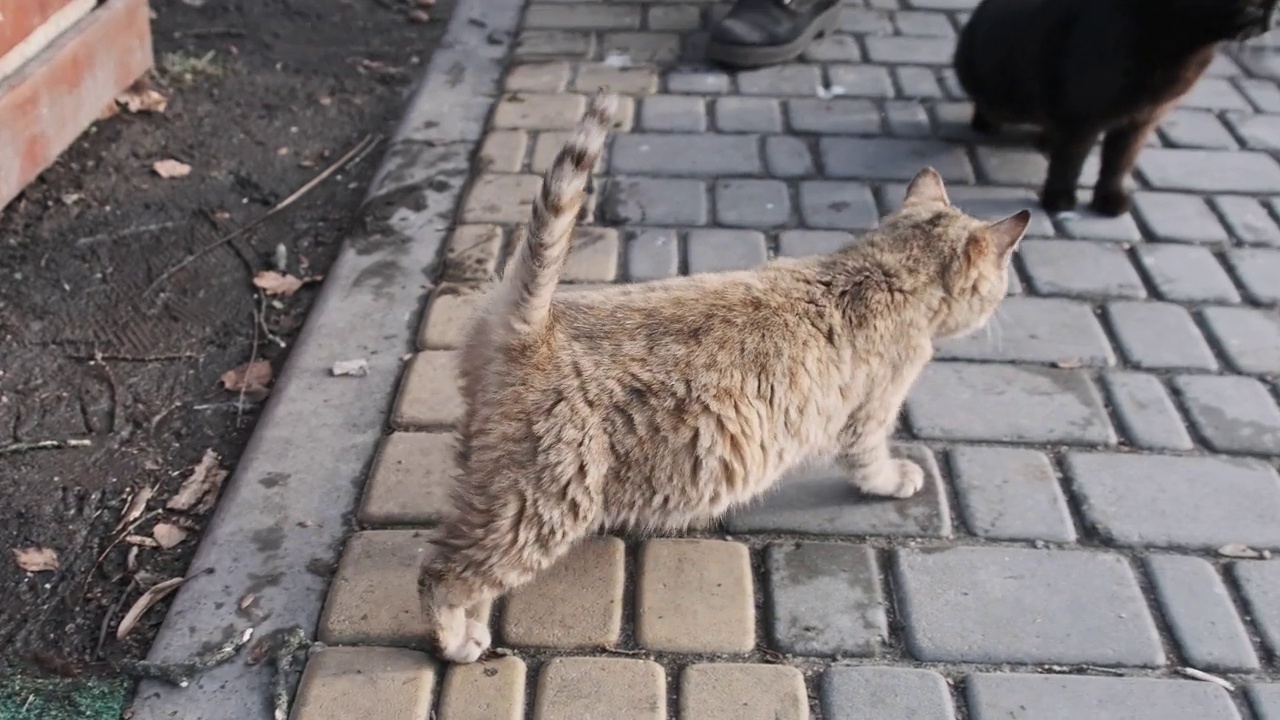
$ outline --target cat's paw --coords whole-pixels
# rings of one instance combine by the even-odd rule
[[[999,134],[1002,125],[975,109],[973,113],[970,125],[971,129],[975,132],[982,135],[993,136]]]
[[[460,632],[451,637],[442,637],[440,642],[439,653],[442,659],[455,664],[469,664],[478,660],[491,645],[491,634],[488,626],[475,620],[468,619]]]
[[[1076,194],[1074,189],[1064,191],[1050,190],[1046,189],[1042,194],[1041,199],[1041,204],[1043,208],[1048,214],[1053,215],[1074,210],[1077,203]]]
[[[1127,213],[1132,207],[1132,195],[1123,189],[1113,190],[1095,189],[1090,207],[1099,214],[1110,217],[1116,217]]]
[[[913,496],[923,488],[925,479],[924,472],[922,468],[914,462],[906,459],[894,459],[893,464],[896,477],[896,485],[887,495],[897,498],[907,498]]]

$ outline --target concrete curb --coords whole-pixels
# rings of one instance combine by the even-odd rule
[[[251,625],[259,636],[298,624],[312,634],[365,482],[365,473],[381,439],[402,370],[402,357],[411,352],[423,301],[435,278],[442,249],[470,174],[472,157],[494,101],[525,0],[459,0],[445,34],[388,150],[367,197],[365,230],[348,239],[336,260],[244,454],[227,485],[194,558],[191,572],[212,568],[213,574],[194,579],[178,592],[148,658],[172,662],[208,648]],[[238,658],[199,677],[185,690],[147,680],[141,683],[132,707],[134,720],[250,720],[270,718],[271,663],[250,667]],[[360,379],[331,377],[334,361],[367,358],[370,375]],[[249,592],[257,596],[248,613],[238,611],[238,602]]]

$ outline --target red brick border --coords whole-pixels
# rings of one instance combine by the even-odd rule
[[[0,82],[0,208],[6,204],[47,167],[93,122],[113,97],[148,70],[152,63],[152,53],[149,12],[146,0],[109,0],[74,25],[12,75]]]

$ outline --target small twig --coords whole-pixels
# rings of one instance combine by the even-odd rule
[[[258,357],[259,333],[259,328],[262,323],[258,306],[255,304],[251,309],[253,316],[253,331],[251,345],[251,356],[247,368],[252,368]],[[237,427],[241,426],[247,382],[241,382],[236,405],[236,423]]]
[[[0,446],[0,456],[12,454],[19,454],[33,451],[57,449],[65,449],[81,447],[88,447],[92,445],[91,441],[86,439],[71,439],[67,440],[49,440],[26,443],[21,442]]]
[[[287,720],[289,716],[290,699],[288,693],[288,682],[297,654],[307,642],[306,634],[301,627],[295,626],[286,631],[281,638],[280,645],[273,657],[275,668],[272,696],[274,712],[274,720]]]
[[[127,536],[132,533],[133,529],[145,521],[160,514],[162,512],[159,508],[144,513],[127,526],[119,530],[114,538],[97,558],[87,574],[85,580],[85,586],[89,583],[93,576],[93,574],[103,561],[109,552],[123,540]]]
[[[1181,667],[1176,669],[1176,672],[1189,678],[1215,684],[1225,689],[1229,692],[1234,692],[1235,684],[1219,676],[1208,673],[1192,667]]]
[[[113,604],[109,608],[103,619],[93,654],[93,659],[99,659],[103,648],[110,625],[116,614],[136,582],[136,579],[130,578],[129,582],[124,590]]]
[[[140,226],[112,232],[98,234],[81,238],[76,241],[76,245],[81,247],[103,241],[113,240],[177,226],[185,223],[178,221],[174,221]]]
[[[170,663],[130,660],[122,660],[114,665],[119,672],[135,677],[161,680],[183,688],[187,687],[196,674],[217,666],[230,660],[252,638],[254,628],[247,628],[237,636],[223,643],[208,653],[197,655],[186,661]]]
[[[99,354],[90,355],[74,354],[68,354],[68,358],[79,360],[88,360],[93,361],[98,360],[128,362],[140,362],[144,363],[172,361],[198,358],[200,356],[193,352],[183,352],[185,353],[163,354],[137,356],[131,355],[121,355]]]
[[[163,273],[147,287],[143,294],[149,294],[157,287],[166,281],[174,274],[206,254],[257,227],[273,216],[291,205],[337,171],[352,158],[364,150],[367,144],[374,141],[374,135],[366,135],[357,145],[290,195],[256,219],[207,245]]]
[[[349,170],[357,165],[365,159],[381,142],[383,138],[381,135],[376,135],[359,154],[352,158],[342,169]]]
[[[197,29],[186,31],[176,31],[172,34],[175,39],[190,38],[231,37],[242,37],[246,36],[246,31],[234,28],[208,28],[206,29]]]

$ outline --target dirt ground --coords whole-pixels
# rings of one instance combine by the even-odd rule
[[[256,423],[262,394],[229,392],[220,381],[222,374],[255,358],[266,359],[278,371],[321,283],[314,280],[289,297],[264,295],[251,282],[258,272],[278,268],[298,278],[323,277],[345,234],[358,221],[359,204],[386,145],[375,146],[252,231],[217,246],[167,276],[171,269],[272,208],[371,135],[390,135],[446,24],[450,0],[439,0],[424,23],[419,0],[152,0],[156,69],[150,81],[169,101],[162,114],[124,112],[99,122],[0,215],[0,599],[0,669],[61,675],[110,673],[111,660],[144,655],[167,607],[161,601],[122,642],[114,638],[120,619],[149,585],[185,573],[208,513],[166,511],[165,505],[211,449],[225,471],[233,468]],[[11,550],[53,549],[59,569],[33,573],[22,571]],[[115,532],[128,499],[150,487],[155,491],[133,528]],[[189,164],[190,175],[165,179],[152,168],[161,159]],[[88,446],[18,452],[13,443],[88,441]],[[173,547],[150,547],[157,537]]]

